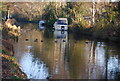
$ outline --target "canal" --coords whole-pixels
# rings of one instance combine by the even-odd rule
[[[15,50],[15,54],[14,55],[19,64],[20,64],[22,71],[26,73],[29,79],[45,79],[49,77],[53,79],[115,79],[120,78],[120,52],[119,45],[113,44],[115,43],[110,43],[102,41],[96,40],[92,40],[85,38],[80,37],[76,39],[74,36],[66,31],[52,31],[48,30],[40,31],[37,24],[20,24],[22,28],[22,32],[20,37],[18,38],[18,42],[16,42],[14,46]]]

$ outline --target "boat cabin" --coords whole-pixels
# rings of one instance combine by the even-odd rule
[[[56,30],[68,30],[68,22],[67,18],[59,18],[54,24],[55,31]]]

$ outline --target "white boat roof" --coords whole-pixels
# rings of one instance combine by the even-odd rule
[[[60,18],[57,20],[67,20],[67,18]]]

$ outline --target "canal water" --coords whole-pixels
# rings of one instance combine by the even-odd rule
[[[16,42],[14,46],[15,48],[15,55],[14,55],[21,67],[22,71],[26,73],[29,79],[45,79],[49,77],[49,78],[56,79],[116,79],[120,78],[120,50],[119,45],[114,44],[97,40],[91,40],[86,38],[80,37],[76,37],[72,34],[71,34],[66,31],[52,31],[47,29],[43,31],[40,31],[37,24],[21,24],[22,30],[21,36],[19,37],[18,42]]]

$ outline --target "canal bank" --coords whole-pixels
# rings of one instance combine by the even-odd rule
[[[7,21],[3,22],[2,29],[2,41],[1,39],[2,43],[2,54],[0,54],[0,56],[2,60],[2,79],[4,80],[11,79],[16,80],[14,79],[23,80],[27,79],[27,75],[23,72],[22,71],[20,66],[16,60],[14,56],[14,48],[15,50],[14,45],[15,41],[16,42],[19,35],[19,31],[17,30],[14,31],[14,29],[11,29],[10,26],[14,26],[14,28],[19,28],[14,24],[14,22],[15,24],[14,19],[8,19]]]

